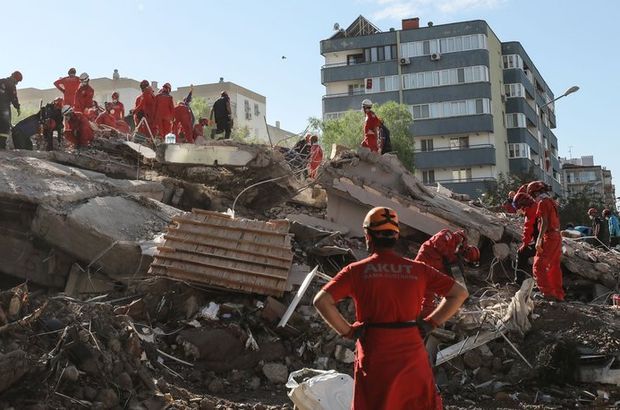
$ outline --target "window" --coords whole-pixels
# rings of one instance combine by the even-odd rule
[[[402,79],[404,89],[411,89],[442,86],[484,81],[489,82],[488,66],[473,66],[468,67],[432,71],[415,73],[403,74]]]
[[[393,76],[379,77],[375,77],[370,79],[372,84],[371,88],[366,88],[365,91],[367,93],[373,93],[382,92],[395,91],[399,90],[399,78],[397,74]],[[366,83],[368,84],[368,79],[366,79]]]
[[[353,55],[348,55],[347,58],[347,65],[352,65],[364,63],[364,54],[355,54]]]
[[[510,114],[506,114],[506,120],[507,128],[525,128],[526,126],[526,119],[524,114],[520,113],[508,113]]]
[[[455,138],[450,138],[450,149],[452,150],[456,150],[465,149],[469,148],[469,137],[453,137]]]
[[[401,57],[415,57],[433,54],[434,53],[447,53],[464,51],[476,49],[487,49],[487,43],[486,34],[475,34],[473,35],[462,36],[411,42],[405,42],[401,44]]]
[[[508,144],[508,157],[511,159],[520,158],[524,158],[531,159],[530,151],[530,147],[525,143],[516,143],[514,144]]]
[[[348,87],[348,94],[351,95],[355,95],[364,94],[365,90],[364,84],[358,84],[349,84]]]
[[[506,96],[507,98],[524,97],[525,95],[525,89],[523,85],[519,83],[515,83],[511,84],[505,84],[505,90]]]
[[[249,100],[244,100],[244,104],[245,118],[247,120],[251,120],[252,118],[252,114]]]
[[[433,151],[433,139],[424,139],[422,140],[421,141],[421,151]]]
[[[431,184],[435,183],[435,179],[434,170],[427,170],[422,172],[423,182],[425,184]]]
[[[451,101],[411,106],[412,115],[414,119],[421,119],[438,118],[459,116],[483,114],[490,114],[490,99],[473,99],[471,100]]]
[[[504,69],[512,69],[517,68],[522,69],[524,68],[523,63],[521,56],[514,54],[510,55],[504,55],[503,57]]]
[[[259,106],[256,102],[254,105],[254,114],[255,116],[259,116],[260,114]]]
[[[472,173],[471,168],[461,168],[463,169],[453,170],[452,172],[453,180],[460,182],[463,182],[468,181],[472,179]]]
[[[383,47],[378,47],[377,50],[377,61],[383,61],[386,59],[385,56],[385,48]]]

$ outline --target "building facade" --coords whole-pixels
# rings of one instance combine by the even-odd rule
[[[194,86],[193,96],[204,98],[210,107],[219,96],[222,91],[226,91],[230,97],[235,129],[247,128],[249,137],[263,143],[269,143],[266,120],[266,97],[231,82],[227,82],[221,77],[219,82]],[[111,101],[112,92],[119,92],[120,101],[124,104],[127,116],[130,109],[134,107],[136,97],[141,94],[140,81],[115,75],[111,78],[91,78],[90,83],[95,92],[94,99],[101,105],[106,101]],[[55,88],[44,89],[27,88],[17,90],[22,108],[30,110],[37,110],[41,102],[44,104],[63,95]],[[185,98],[189,92],[190,86],[181,86],[171,93],[176,102]],[[158,82],[152,82],[153,89],[158,92]]]
[[[418,18],[403,20],[402,29],[382,32],[360,15],[352,25],[321,42],[321,53],[325,59],[320,78],[327,91],[323,99],[323,119],[335,118],[348,110],[359,110],[364,97],[376,103],[395,101],[409,106],[414,120],[412,127],[415,175],[429,186],[439,183],[457,192],[477,196],[495,184],[500,173],[531,174],[548,182],[556,191],[561,192],[559,162],[557,158],[557,140],[551,131],[555,126],[552,101],[552,93],[519,43],[502,43],[484,20],[420,27]]]
[[[579,194],[584,194],[591,198],[594,203],[600,202],[610,209],[616,209],[616,204],[615,187],[613,184],[611,171],[599,165],[595,165],[593,156],[581,156],[583,157],[568,159],[562,158],[560,162],[562,167],[562,183],[565,197],[569,198]]]

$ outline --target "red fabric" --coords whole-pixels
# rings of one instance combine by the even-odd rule
[[[102,112],[104,113],[99,114],[95,121],[98,125],[105,125],[114,128],[116,128],[116,120],[113,114],[106,112]]]
[[[534,204],[529,207],[524,209],[525,216],[523,229],[522,232],[522,243],[526,245],[530,244],[534,238],[532,237],[533,235],[536,220],[537,206],[538,205]]]
[[[124,120],[125,115],[125,111],[123,103],[119,101],[115,102],[110,103],[112,106],[111,113],[117,121],[118,120]]]
[[[512,203],[512,201],[508,200],[502,204],[502,207],[506,213],[508,213],[512,214],[516,213],[516,210]]]
[[[354,368],[355,387],[352,410],[409,409],[441,409],[441,399],[435,385],[432,372],[422,338],[417,328],[395,329],[368,328],[362,341],[358,340],[356,344],[356,358]],[[419,316],[422,298],[426,289],[442,295],[450,291],[454,283],[453,279],[424,264],[400,256],[390,251],[375,253],[363,260],[349,265],[339,272],[323,289],[337,301],[349,296],[354,299],[357,321],[364,323],[393,322],[414,320]]]
[[[171,131],[172,121],[174,118],[174,105],[172,96],[171,95],[161,92],[155,96],[154,117],[154,122],[156,133],[159,137],[163,137]]]
[[[60,90],[63,94],[63,105],[69,105],[73,107],[75,103],[75,96],[76,92],[80,85],[80,81],[78,77],[74,76],[68,76],[59,79],[54,82],[54,86]]]
[[[204,137],[204,127],[202,124],[198,123],[194,125],[193,130],[193,135],[194,141],[199,137]]]
[[[311,147],[308,168],[309,166],[309,177],[314,179],[316,176],[318,167],[321,165],[323,158],[323,152],[321,146],[317,144],[313,144]]]
[[[69,142],[78,147],[85,147],[89,145],[94,138],[94,133],[86,116],[79,112],[74,112],[68,122],[72,131],[73,132],[65,133],[65,138],[69,139]]]
[[[94,107],[92,107],[84,109],[83,113],[89,121],[93,122],[96,121],[96,120],[100,113],[98,109]]]
[[[174,129],[177,136],[177,141],[181,133],[182,132],[186,142],[189,143],[194,143],[192,120],[191,113],[189,109],[186,105],[182,104],[178,104],[174,109]]]
[[[562,239],[559,231],[560,225],[559,217],[556,203],[550,197],[545,197],[538,202],[536,216],[542,223],[542,219],[546,217],[547,223],[547,229],[543,236],[542,250],[536,252],[533,265],[533,275],[540,290],[546,297],[551,296],[563,301],[565,295],[562,286],[562,273],[560,263],[562,248]]]
[[[123,120],[117,120],[116,122],[116,126],[115,128],[119,131],[125,133],[131,133],[131,127]]]
[[[74,107],[75,111],[84,112],[88,108],[92,107],[93,105],[94,89],[89,85],[83,85],[85,86],[80,86],[77,90],[75,94],[75,103]]]
[[[372,151],[377,152],[379,151],[378,144],[378,137],[375,133],[375,129],[380,126],[380,120],[370,109],[366,114],[364,126],[364,139],[361,145],[368,148]]]
[[[139,114],[145,117],[149,127],[154,135],[154,116],[155,98],[153,90],[150,86],[145,88],[141,95],[136,98],[134,110],[134,121],[136,126],[140,120],[138,113]],[[141,134],[145,135],[149,135],[148,131],[146,126],[142,125],[138,130]]]
[[[443,229],[422,244],[415,259],[416,261],[424,263],[445,274],[450,274],[446,265],[446,262],[450,264],[457,262],[456,249],[460,244],[460,238],[456,236],[448,229]],[[422,315],[425,317],[432,313],[436,307],[435,298],[435,293],[427,289],[422,302]]]

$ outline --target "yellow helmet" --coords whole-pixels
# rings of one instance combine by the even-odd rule
[[[364,220],[363,227],[365,229],[372,232],[381,232],[381,235],[385,237],[394,236],[398,236],[400,231],[399,228],[399,222],[397,213],[393,209],[385,207],[375,207],[368,212]]]

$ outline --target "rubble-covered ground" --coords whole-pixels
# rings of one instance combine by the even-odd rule
[[[22,241],[28,240],[47,253],[62,253],[63,263],[44,268],[54,271],[77,263],[88,281],[96,277],[108,287],[71,296],[62,292],[66,289],[23,280],[30,272],[4,272],[0,296],[0,409],[89,408],[112,409],[238,409],[293,409],[284,386],[290,372],[303,368],[332,369],[352,374],[353,342],[338,337],[320,320],[310,301],[325,279],[315,278],[285,328],[277,325],[306,273],[316,264],[328,276],[366,253],[362,238],[291,222],[293,258],[289,290],[280,297],[240,293],[162,277],[155,277],[131,267],[124,277],[105,275],[104,258],[98,268],[92,255],[73,254],[28,232],[28,219],[17,224],[8,208],[17,202],[0,196],[0,230]],[[617,293],[618,254],[595,251],[587,245],[566,242],[564,267],[567,302],[546,302],[535,292],[526,299],[529,310],[523,328],[509,328],[473,349],[463,348],[454,358],[434,368],[446,409],[490,408],[525,409],[616,408],[620,405],[620,309],[611,305],[611,293]],[[163,165],[145,158],[137,171],[134,154],[117,147],[113,149],[107,146],[76,155],[64,153],[5,153],[3,158],[16,167],[31,156],[74,167],[67,178],[76,178],[74,169],[91,169],[123,182],[132,174],[149,181],[149,196],[159,195],[166,205],[187,210],[197,208],[225,211],[245,187],[265,179],[281,178],[282,167],[261,151],[259,164],[240,168]],[[480,238],[484,258],[479,268],[466,268],[465,281],[471,296],[460,313],[435,335],[441,351],[466,340],[475,343],[497,329],[519,287],[514,284],[510,256],[499,258],[491,240]],[[237,204],[237,215],[266,221],[301,214],[320,220],[326,217],[324,205],[292,198],[307,183],[301,178],[253,190]],[[117,195],[125,189],[98,176],[87,186],[100,195]],[[410,257],[427,235],[408,229],[399,247]],[[73,209],[90,198],[86,195],[68,198],[54,195],[54,210]],[[493,218],[494,223],[518,226],[519,219],[482,210],[479,218]],[[149,225],[149,232],[122,233],[132,240],[153,233],[165,224]],[[344,315],[351,318],[354,312],[351,301],[340,304]],[[33,201],[23,208],[32,216],[40,205]],[[607,383],[587,381],[593,374],[608,378]],[[16,262],[9,266],[26,270],[31,265]],[[474,209],[465,203],[458,214]],[[22,201],[27,194],[17,189]],[[440,198],[444,207],[449,198]],[[271,191],[279,198],[268,198]]]

